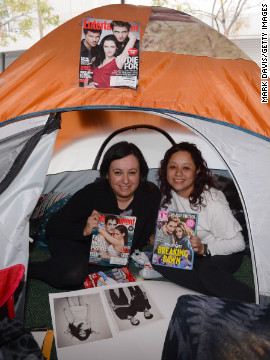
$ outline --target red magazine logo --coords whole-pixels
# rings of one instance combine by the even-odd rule
[[[130,48],[128,51],[129,55],[132,56],[136,56],[138,53],[138,49],[134,48]]]

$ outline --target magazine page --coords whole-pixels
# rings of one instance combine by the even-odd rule
[[[137,89],[139,74],[139,57],[140,35],[140,28],[139,24],[116,20],[89,18],[84,18],[82,25],[81,44],[79,68],[79,87],[97,89],[120,88],[126,88]]]
[[[99,220],[99,224],[98,228],[93,230],[92,236],[92,240],[89,259],[89,263],[108,266],[115,265],[120,265],[124,266],[128,264],[133,237],[136,223],[136,217],[132,216],[122,216],[110,214],[101,214]]]
[[[80,346],[80,343],[84,345],[97,342],[101,340],[112,338],[112,325],[110,325],[106,311],[106,306],[103,296],[97,291],[91,292],[87,292],[83,291],[76,291],[54,294],[50,294],[50,305],[52,317],[56,348],[61,349],[76,347]],[[80,356],[75,357],[80,359]]]
[[[190,243],[190,237],[196,235],[198,214],[194,213],[177,212],[169,211],[159,211],[158,216],[152,262],[154,264],[188,270],[192,270],[193,267],[194,253]]]
[[[58,360],[90,359],[103,360],[107,358],[122,360],[126,359],[133,360],[142,359],[147,360],[160,359],[166,334],[171,316],[179,296],[186,294],[196,294],[196,292],[183,288],[173,283],[160,281],[144,281],[138,282],[103,286],[89,289],[59,293],[49,294],[50,306]],[[80,329],[74,332],[73,326]]]
[[[128,286],[116,288],[104,288],[104,292],[117,333],[118,332],[129,330],[132,330],[139,326],[141,327],[157,321],[164,318],[156,304],[151,297],[151,296],[146,290],[143,284],[133,283]]]

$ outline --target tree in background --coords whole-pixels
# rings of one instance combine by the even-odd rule
[[[59,16],[51,14],[54,9],[49,4],[47,0],[5,0],[7,1],[0,0],[0,45],[7,46],[12,41],[16,41],[19,36],[27,37],[31,37],[30,32],[36,28],[39,28],[40,38],[43,38],[43,30],[50,26],[59,26]]]
[[[173,0],[172,1],[166,0],[152,0],[152,5],[155,6],[165,7],[172,8],[185,13],[190,13],[192,12],[194,7],[191,6],[187,1],[183,1]]]
[[[257,6],[260,4],[259,0],[257,5],[251,5],[249,0],[212,0],[212,6],[210,11],[205,11],[200,9],[196,9],[195,6],[187,1],[175,0],[171,1],[167,0],[152,0],[152,5],[157,6],[164,6],[176,9],[180,11],[188,13],[202,19],[206,17],[211,20],[211,26],[227,37],[230,35],[235,34],[243,27],[248,25],[243,15],[244,11]],[[200,5],[203,6],[203,1],[200,1]]]

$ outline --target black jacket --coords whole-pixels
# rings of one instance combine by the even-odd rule
[[[75,193],[66,205],[50,218],[46,227],[47,234],[51,237],[83,242],[91,240],[91,236],[83,236],[83,231],[87,221],[93,210],[97,210],[101,213],[119,215],[123,210],[118,209],[117,199],[110,186],[99,182],[87,185],[82,189]],[[140,249],[149,242],[149,237],[155,230],[155,225],[161,197],[158,187],[151,183],[147,183],[147,188],[141,184],[135,192],[133,200],[126,210],[132,209],[132,215],[137,217],[132,247],[132,251],[135,249]]]

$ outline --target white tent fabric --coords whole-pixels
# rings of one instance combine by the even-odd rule
[[[269,155],[270,153],[270,143],[261,138],[247,133],[239,129],[227,126],[222,126],[217,123],[201,121],[191,117],[166,115],[186,125],[197,133],[204,137],[204,139],[216,149],[225,162],[239,192],[246,218],[253,264],[254,279],[257,290],[257,296],[260,295],[260,302],[268,301],[270,294],[270,264],[268,260],[268,255],[270,252],[270,242],[264,240],[269,239],[270,199],[269,185],[270,171]]]
[[[209,145],[227,166],[241,197],[246,219],[252,256],[256,290],[257,294],[257,301],[264,302],[270,299],[270,268],[268,257],[270,246],[269,242],[265,241],[269,236],[270,199],[268,180],[270,176],[270,167],[268,159],[270,152],[270,143],[258,136],[252,135],[234,127],[224,126],[218,123],[206,121],[202,119],[153,111],[152,114],[160,115],[186,126]],[[4,268],[17,263],[23,263],[27,268],[28,258],[29,232],[28,221],[31,213],[43,188],[46,175],[49,165],[57,132],[55,131],[47,135],[43,135],[40,141],[16,178],[0,197],[0,211],[1,215],[0,226],[1,246],[2,250],[0,254],[0,268]],[[1,136],[11,136],[24,128],[23,123],[29,129],[45,124],[48,117],[44,116],[37,118],[29,119],[13,124],[7,125],[3,128],[5,132]],[[149,148],[153,146],[153,142],[149,140]]]
[[[103,131],[103,133],[98,135],[85,137],[72,142],[55,153],[54,153],[49,166],[48,174],[54,174],[66,171],[75,171],[86,170],[92,167],[98,150],[104,141],[111,133]],[[102,153],[104,154],[108,148],[116,142],[124,140],[134,142],[140,149],[144,149],[144,154],[149,168],[155,168],[159,167],[160,161],[164,153],[172,144],[161,134],[156,131],[148,129],[136,129],[123,132],[112,138]],[[192,132],[186,129],[183,133],[183,127],[179,125],[179,131],[176,127],[173,130],[164,128],[164,130],[172,137],[175,142],[185,141],[189,141],[196,144],[203,152],[208,165],[212,169],[226,169],[225,165],[216,151],[201,138]],[[158,143],[158,147],[152,146]],[[101,157],[99,164],[99,166],[102,160]],[[151,139],[151,144],[149,143],[149,139]]]
[[[0,239],[1,243],[0,262],[0,269],[6,268],[19,263],[24,265],[26,269],[28,264],[29,244],[29,225],[28,221],[30,216],[44,186],[45,178],[55,142],[57,130],[49,134],[45,134],[39,142],[26,162],[18,175],[1,195],[0,200]],[[28,119],[24,121],[5,126],[1,132],[1,137],[9,137],[23,130],[29,129],[45,124],[49,116],[42,116],[38,118]]]

